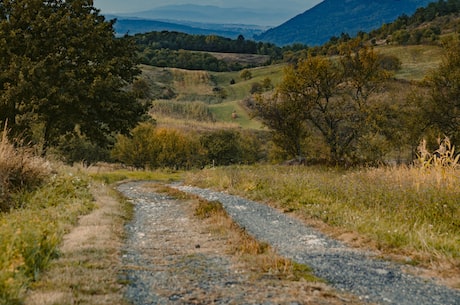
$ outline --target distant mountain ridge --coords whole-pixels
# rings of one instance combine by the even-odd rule
[[[295,8],[287,7],[275,9],[262,6],[256,9],[240,7],[226,8],[210,5],[182,4],[184,5],[170,5],[158,7],[151,10],[119,15],[121,17],[133,17],[145,19],[149,19],[172,22],[182,21],[203,23],[228,24],[242,24],[264,26],[277,26],[301,12]]]
[[[415,12],[417,8],[425,6],[434,0],[325,0],[314,7],[280,25],[265,32],[260,35],[255,36],[256,40],[274,43],[278,45],[286,45],[296,43],[301,43],[309,45],[320,45],[326,42],[333,36],[340,36],[341,33],[347,33],[352,36],[361,31],[366,32],[379,27],[383,24],[393,21],[402,14],[411,14]]]
[[[179,21],[175,22],[171,22],[137,18],[123,17],[112,15],[106,15],[105,17],[109,19],[118,19],[114,26],[117,35],[121,36],[126,34],[131,35],[156,31],[173,31],[199,35],[216,35],[235,39],[240,35],[251,38],[267,29],[267,27],[241,25],[217,24],[212,24],[198,23],[183,21],[181,24]]]

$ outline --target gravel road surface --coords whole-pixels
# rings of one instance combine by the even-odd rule
[[[274,277],[269,274],[252,271],[252,265],[237,255],[230,254],[228,241],[225,236],[214,231],[212,225],[194,216],[194,206],[190,202],[178,200],[155,192],[155,184],[146,182],[130,182],[118,186],[118,190],[134,204],[134,219],[126,227],[126,240],[123,252],[123,267],[121,278],[126,284],[125,298],[134,305],[172,304],[215,304],[222,305],[226,304],[239,305],[243,304],[264,305],[350,305],[365,304],[356,297],[345,293],[339,293],[328,285],[303,281],[295,281]]]
[[[228,304],[301,305],[305,304],[326,305],[362,304],[429,305],[460,305],[460,291],[441,286],[432,281],[404,273],[401,265],[379,259],[372,253],[349,248],[340,242],[331,239],[301,222],[266,205],[228,194],[176,184],[171,186],[207,199],[220,201],[234,221],[259,240],[269,243],[280,254],[295,261],[312,267],[316,275],[326,280],[330,286],[305,282],[289,282],[260,277],[255,280],[249,266],[245,266],[225,251],[227,240],[211,233],[203,222],[193,216],[193,208],[187,203],[156,193],[152,183],[144,182],[131,182],[119,185],[118,190],[133,202],[135,209],[134,220],[126,226],[127,236],[123,258],[124,270],[122,278],[127,282],[126,298],[135,305],[160,304]]]
[[[198,195],[208,200],[216,200],[222,203],[230,216],[249,233],[259,240],[269,243],[282,255],[300,263],[309,265],[314,271],[316,275],[326,280],[334,287],[340,290],[350,292],[358,296],[362,299],[381,304],[408,305],[460,305],[460,291],[441,286],[432,281],[404,273],[399,264],[379,259],[373,254],[351,249],[339,242],[331,239],[298,221],[266,205],[228,194],[187,186],[175,185],[182,191]]]

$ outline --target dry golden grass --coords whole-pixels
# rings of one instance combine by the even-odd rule
[[[192,198],[195,205],[195,216],[210,224],[211,233],[225,236],[228,246],[227,250],[229,254],[238,256],[245,265],[250,266],[251,271],[255,279],[268,276],[278,279],[297,281],[301,279],[313,282],[320,282],[322,281],[313,275],[311,269],[304,265],[296,263],[279,255],[266,243],[258,241],[237,225],[227,214],[221,203],[214,201],[208,201],[167,187],[157,188],[157,191],[167,192],[170,195],[181,199]]]
[[[237,128],[239,127],[238,123],[228,122],[204,122],[192,120],[187,121],[173,118],[160,116],[156,116],[155,118],[159,127],[177,128],[185,130],[208,131],[220,130],[224,129]]]
[[[203,95],[212,95],[213,93],[212,88],[213,90],[212,84],[209,73],[205,71],[190,71],[181,69],[171,68],[170,70],[174,77],[174,87],[179,95],[188,95],[192,94]]]
[[[396,77],[402,79],[419,81],[423,79],[428,72],[437,68],[441,62],[443,52],[444,52],[442,48],[438,46],[420,45],[412,45],[410,46],[381,46],[375,49],[379,52],[386,55],[392,55],[397,57],[401,60],[402,64],[401,70],[397,72]]]
[[[4,131],[0,133],[0,211],[6,211],[14,207],[14,202],[11,201],[10,196],[14,193],[26,189],[30,190],[38,186],[48,178],[51,172],[51,167],[49,163],[42,158],[34,156],[31,151],[25,148],[18,148],[8,140],[8,133],[5,125]]]
[[[215,168],[188,174],[185,183],[199,186],[224,190],[256,200],[266,202],[287,212],[292,212],[331,235],[345,240],[354,246],[370,248],[402,261],[421,266],[443,278],[452,286],[460,288],[460,233],[459,229],[460,209],[460,170],[446,167],[389,167],[346,170],[312,167],[254,166],[237,166],[224,168]]]

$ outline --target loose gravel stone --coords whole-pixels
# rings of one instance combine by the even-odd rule
[[[193,207],[189,204],[155,192],[150,182],[131,182],[119,185],[118,190],[133,202],[135,214],[133,220],[126,227],[127,237],[123,257],[124,268],[122,278],[127,283],[126,298],[134,305],[159,304],[264,304],[271,305],[280,304],[284,305],[297,304],[327,304],[331,305],[356,304],[361,302],[347,294],[339,294],[325,284],[287,281],[270,278],[255,277],[249,267],[227,252],[227,242],[223,236],[210,233],[208,225],[193,216]]]
[[[306,264],[313,268],[315,274],[326,280],[334,287],[340,290],[350,292],[367,301],[382,304],[407,305],[460,305],[460,291],[439,285],[432,281],[404,273],[400,264],[379,259],[372,253],[349,248],[343,244],[326,236],[297,220],[279,212],[269,206],[227,194],[189,186],[173,185],[180,190],[197,195],[208,200],[221,202],[232,219],[257,239],[266,242],[274,247],[278,253],[299,263]]]

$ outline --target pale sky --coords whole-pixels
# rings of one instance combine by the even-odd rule
[[[162,0],[94,0],[94,6],[99,9],[100,9],[103,14],[112,13],[128,13],[148,10],[160,6],[182,4],[213,5],[223,7],[234,7],[257,8],[262,6],[267,8],[268,7],[273,8],[291,6],[292,8],[297,7],[299,13],[304,11],[323,1],[324,0],[230,0]]]

